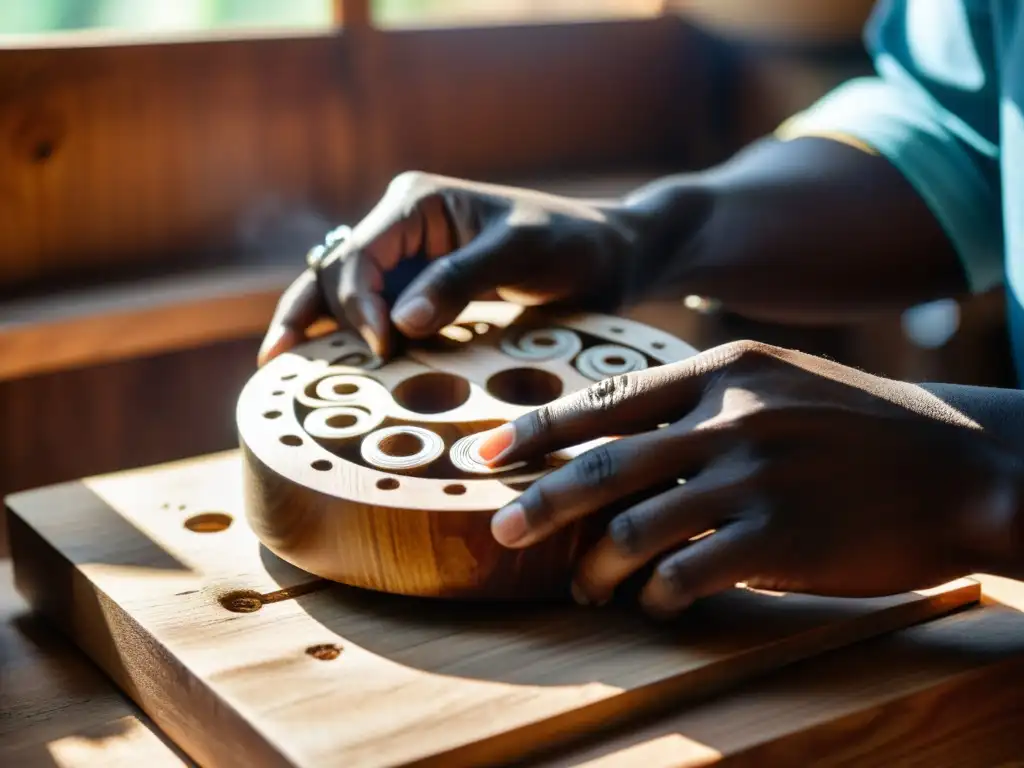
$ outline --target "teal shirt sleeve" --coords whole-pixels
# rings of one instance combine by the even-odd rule
[[[1004,246],[999,158],[999,86],[994,54],[993,27],[988,0],[883,0],[876,7],[864,35],[877,75],[847,82],[786,123],[779,134],[782,139],[809,134],[846,136],[886,157],[913,185],[946,231],[963,264],[972,291],[982,292],[1002,283],[1004,276]]]

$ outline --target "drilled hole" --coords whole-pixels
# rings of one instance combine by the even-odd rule
[[[282,375],[281,380],[285,381],[295,379],[297,375],[298,374],[292,373],[290,374]]]
[[[617,355],[613,355],[605,358],[605,364],[612,366],[620,366],[626,363],[626,360],[622,357]]]
[[[356,416],[348,413],[342,413],[329,416],[324,423],[329,427],[337,429],[341,429],[354,426],[358,420]]]
[[[311,463],[311,467],[315,470],[320,471],[327,471],[331,469],[333,465],[330,461],[326,460],[317,460]]]
[[[294,447],[301,446],[303,442],[301,438],[295,435],[285,435],[280,438],[280,442],[288,446]]]
[[[345,346],[346,342],[344,339],[335,339],[330,342],[330,347],[337,348]]]
[[[444,487],[444,492],[449,495],[462,495],[466,493],[466,487],[461,484],[452,484]]]
[[[495,374],[487,382],[487,390],[500,400],[513,404],[529,406],[543,405],[556,399],[562,394],[563,383],[557,375],[541,369],[524,367],[511,369]]]
[[[546,347],[554,346],[556,343],[555,339],[549,336],[537,336],[533,338],[533,343],[537,345],[537,346]]]
[[[383,478],[378,480],[376,484],[377,488],[383,490],[394,490],[398,488],[400,484],[398,480],[393,478]]]
[[[186,505],[184,504],[179,504],[177,508],[179,512],[180,511],[184,511],[186,509]]]
[[[393,392],[394,400],[402,407],[412,412],[428,414],[439,413],[455,409],[467,401],[470,394],[470,386],[466,379],[451,374],[439,372],[431,372],[417,375],[400,383]]]
[[[610,328],[611,333],[620,334],[624,332],[623,328],[618,326],[614,326]]]
[[[352,395],[359,391],[358,385],[352,383],[345,382],[334,385],[333,389],[334,393],[340,395]]]
[[[274,396],[281,396],[285,394],[283,390],[276,390],[272,392],[273,397]]]
[[[168,503],[163,503],[160,508],[163,510],[169,510],[170,508],[170,504]]]
[[[185,527],[191,531],[199,533],[212,533],[224,531],[232,524],[233,518],[228,514],[221,512],[208,512],[196,514],[190,517],[184,523]]]
[[[665,348],[665,346],[666,346],[664,342],[653,342],[652,347],[657,350],[661,350]]]
[[[263,413],[264,418],[270,419],[274,419],[279,418],[282,414],[280,411],[273,410]]]
[[[339,657],[341,653],[341,648],[334,644],[319,644],[311,646],[306,649],[306,654],[316,659],[323,661],[328,661],[333,660]]]
[[[257,611],[261,609],[263,604],[262,597],[259,593],[252,590],[242,590],[229,593],[221,597],[219,601],[224,608],[232,612],[241,613],[249,613]]]
[[[388,456],[395,457],[406,457],[413,456],[423,450],[424,444],[421,438],[415,434],[403,432],[399,432],[388,436],[379,442],[379,448],[381,452]]]

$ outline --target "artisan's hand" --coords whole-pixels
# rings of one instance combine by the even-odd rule
[[[527,305],[562,302],[606,308],[622,295],[629,254],[636,235],[624,212],[613,212],[611,207],[521,189],[495,186],[418,173],[405,173],[394,180],[377,206],[322,261],[318,270],[306,270],[282,297],[260,353],[261,364],[303,340],[308,326],[325,314],[358,330],[377,355],[388,356],[392,324],[405,336],[416,338],[431,335],[456,318],[470,301],[495,295]]]
[[[986,567],[1008,547],[1020,470],[1015,460],[966,417],[917,386],[875,377],[816,357],[742,341],[714,349],[682,362],[610,379],[538,409],[491,433],[481,445],[481,455],[495,465],[537,456],[603,436],[626,435],[591,450],[532,484],[516,501],[496,514],[491,527],[496,538],[507,547],[527,547],[576,519],[613,505],[634,504],[614,516],[603,539],[581,561],[573,587],[581,602],[603,603],[624,579],[650,561],[660,559],[640,598],[652,614],[672,614],[695,600],[743,582],[754,588],[845,596],[873,596],[932,586]]]

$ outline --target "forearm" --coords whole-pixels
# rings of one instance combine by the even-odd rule
[[[961,265],[944,231],[907,181],[884,159],[835,141],[808,138],[788,142],[764,141],[751,146],[724,164],[701,173],[664,179],[639,190],[625,199],[626,210],[642,218],[644,235],[637,249],[633,287],[634,299],[667,292],[703,295],[720,300],[731,310],[759,319],[790,323],[825,323],[842,321],[963,292],[967,286]]]

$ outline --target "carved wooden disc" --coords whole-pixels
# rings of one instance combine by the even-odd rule
[[[357,335],[345,330],[321,337],[273,360],[250,379],[239,398],[236,416],[243,456],[247,516],[261,541],[276,555],[316,575],[353,586],[409,595],[461,598],[532,599],[566,594],[574,559],[602,531],[598,519],[562,531],[543,543],[519,552],[500,547],[489,532],[493,512],[515,499],[530,482],[580,452],[585,446],[550,456],[542,462],[491,473],[474,459],[474,436],[570,392],[587,387],[603,375],[680,360],[697,353],[691,346],[665,333],[630,320],[591,314],[554,316],[500,302],[473,304],[436,339],[413,345],[385,365],[378,365]]]

